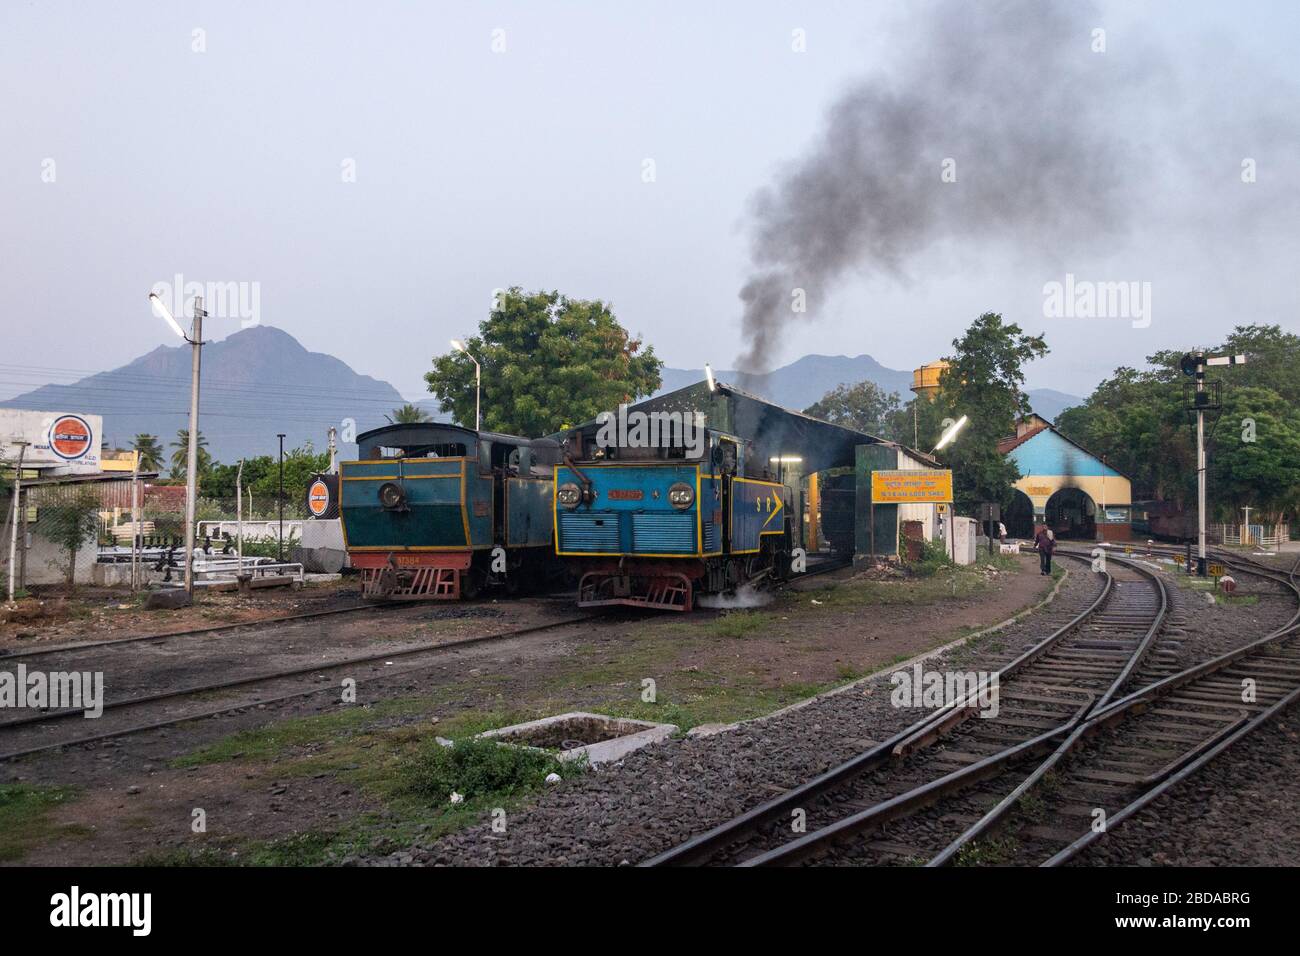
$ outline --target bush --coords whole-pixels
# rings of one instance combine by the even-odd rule
[[[469,800],[484,796],[507,796],[541,787],[549,772],[571,777],[582,770],[576,763],[562,763],[544,751],[498,744],[491,739],[470,739],[456,742],[453,746],[444,746],[431,739],[423,743],[416,755],[403,765],[399,771],[403,791],[429,797],[436,803],[446,803],[454,790]]]
[[[935,574],[942,568],[951,566],[952,562],[947,552],[945,542],[937,538],[933,540],[923,542],[919,561],[906,565],[916,576],[925,577]]]

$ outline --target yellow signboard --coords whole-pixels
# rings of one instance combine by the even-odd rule
[[[872,502],[879,504],[951,503],[953,499],[952,482],[952,472],[948,470],[889,470],[872,472]]]

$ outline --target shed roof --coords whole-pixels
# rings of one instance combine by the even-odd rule
[[[857,445],[880,444],[903,449],[911,456],[935,467],[941,467],[932,457],[867,433],[825,421],[795,410],[785,408],[733,385],[718,381],[715,390],[710,390],[707,382],[703,381],[633,404],[635,410],[698,411],[705,414],[708,426],[753,441],[754,454],[764,461],[779,457],[798,457],[802,459],[802,473],[807,474],[833,467],[852,467],[855,463]]]

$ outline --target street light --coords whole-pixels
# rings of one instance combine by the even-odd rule
[[[157,293],[151,291],[148,297],[155,313],[166,321],[176,334],[192,345],[192,373],[190,418],[188,435],[186,497],[185,560],[184,582],[187,593],[193,597],[193,551],[195,543],[195,530],[199,433],[198,429],[202,326],[202,318],[208,314],[202,309],[203,301],[201,296],[194,299],[194,313],[191,333],[187,336],[180,325]]]
[[[450,343],[454,349],[466,355],[474,365],[476,370],[476,431],[481,430],[481,416],[480,412],[481,404],[481,367],[479,363],[460,340],[453,339]]]
[[[968,423],[968,417],[964,415],[954,423],[945,431],[940,440],[931,453],[942,449],[954,439],[958,433]]]
[[[968,417],[964,414],[960,419],[953,423],[942,435],[939,442],[932,451],[931,455],[942,449],[953,441],[959,432],[968,423]],[[951,508],[946,522],[952,557],[955,563],[955,513],[951,513]]]

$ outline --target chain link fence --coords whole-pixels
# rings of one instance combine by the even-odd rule
[[[0,600],[7,599],[12,574],[14,597],[94,596],[107,588],[126,593],[154,584],[178,583],[184,579],[185,533],[184,496],[173,486],[154,486],[128,476],[111,480],[34,481],[22,484],[19,507],[15,508],[11,474],[0,489]],[[301,543],[303,522],[308,516],[305,502],[246,496],[242,499],[201,497],[196,504],[196,547],[209,564],[236,557],[242,529],[243,557],[290,561]]]

